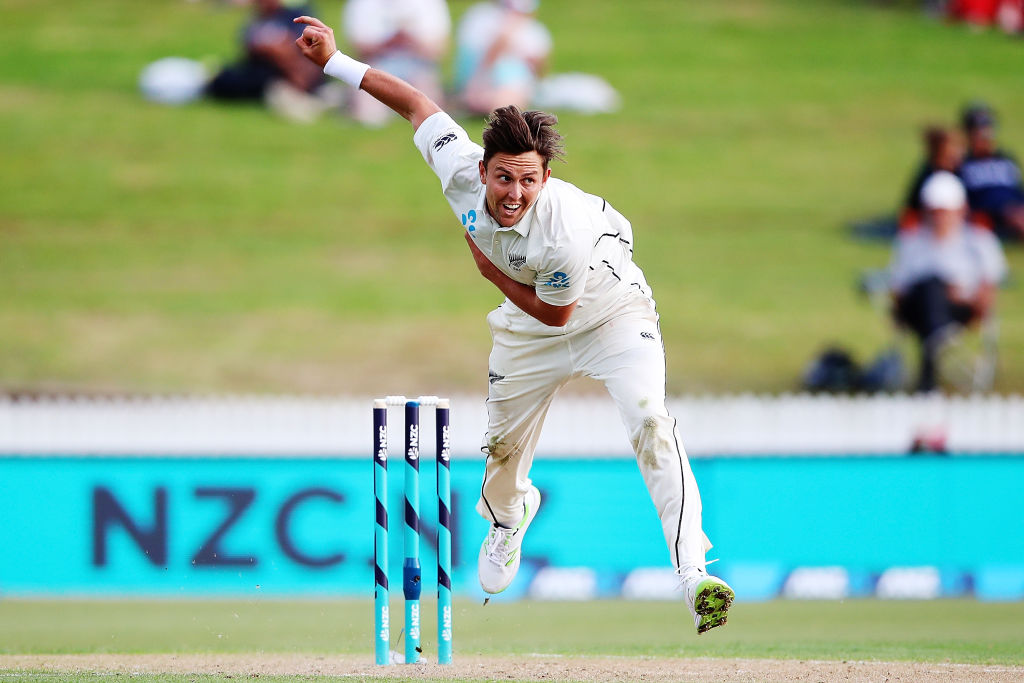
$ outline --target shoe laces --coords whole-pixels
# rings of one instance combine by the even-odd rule
[[[486,551],[486,555],[491,562],[499,566],[505,566],[509,558],[509,542],[511,538],[517,530],[492,525],[490,533],[487,540]]]
[[[701,576],[700,572],[696,569],[692,567],[676,568],[675,573],[678,577],[678,590],[684,591],[690,600],[689,595],[699,580]]]
[[[682,584],[695,580],[707,575],[706,572],[703,572],[695,567],[682,567],[675,569],[675,573],[679,578],[679,582]]]

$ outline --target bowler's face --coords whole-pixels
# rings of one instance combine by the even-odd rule
[[[493,156],[485,167],[481,160],[479,167],[481,181],[486,187],[486,204],[489,214],[503,227],[510,227],[516,224],[535,201],[550,175],[550,169],[545,169],[542,156],[534,150],[517,155],[498,153]]]

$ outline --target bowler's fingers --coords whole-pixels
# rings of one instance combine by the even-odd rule
[[[325,36],[324,32],[320,29],[308,25],[303,31],[299,39],[303,43],[309,46],[313,46],[320,42]]]
[[[324,29],[329,29],[329,27],[317,18],[304,15],[292,19],[294,23],[300,23]]]

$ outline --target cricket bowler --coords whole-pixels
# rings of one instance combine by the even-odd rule
[[[589,376],[601,381],[615,401],[633,447],[642,476],[659,515],[672,561],[699,634],[724,624],[735,593],[725,582],[705,572],[705,552],[711,547],[702,529],[701,498],[673,419],[665,407],[665,359],[655,302],[642,272],[633,261],[632,225],[605,200],[551,176],[550,161],[563,153],[554,115],[506,106],[492,112],[483,131],[483,148],[470,140],[465,130],[423,93],[397,77],[354,60],[337,50],[332,28],[307,15],[294,20],[306,25],[297,43],[303,54],[328,74],[368,93],[412,123],[415,145],[440,181],[444,195],[464,229],[464,236],[479,272],[507,297],[487,318],[494,342],[489,361],[488,425],[484,446],[486,468],[477,510],[491,525],[478,557],[478,575],[483,590],[493,595],[507,589],[519,569],[523,539],[542,502],[529,474],[545,415],[557,390],[574,377]]]

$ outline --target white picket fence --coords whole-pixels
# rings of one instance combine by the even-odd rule
[[[210,455],[358,457],[369,453],[372,444],[371,397],[229,396],[205,397],[88,398],[0,399],[0,455]],[[798,395],[768,396],[675,397],[668,402],[688,452],[694,456],[777,454],[797,455],[905,453],[919,435],[941,440],[952,453],[1024,453],[1024,397],[983,395],[966,397],[923,396],[845,397]],[[548,415],[538,454],[587,457],[629,457],[631,450],[613,403],[607,397],[557,397]],[[453,453],[464,456],[478,453],[487,422],[483,396],[452,396]],[[424,431],[433,423],[430,411],[424,410]],[[401,425],[401,411],[392,411],[392,425]]]

